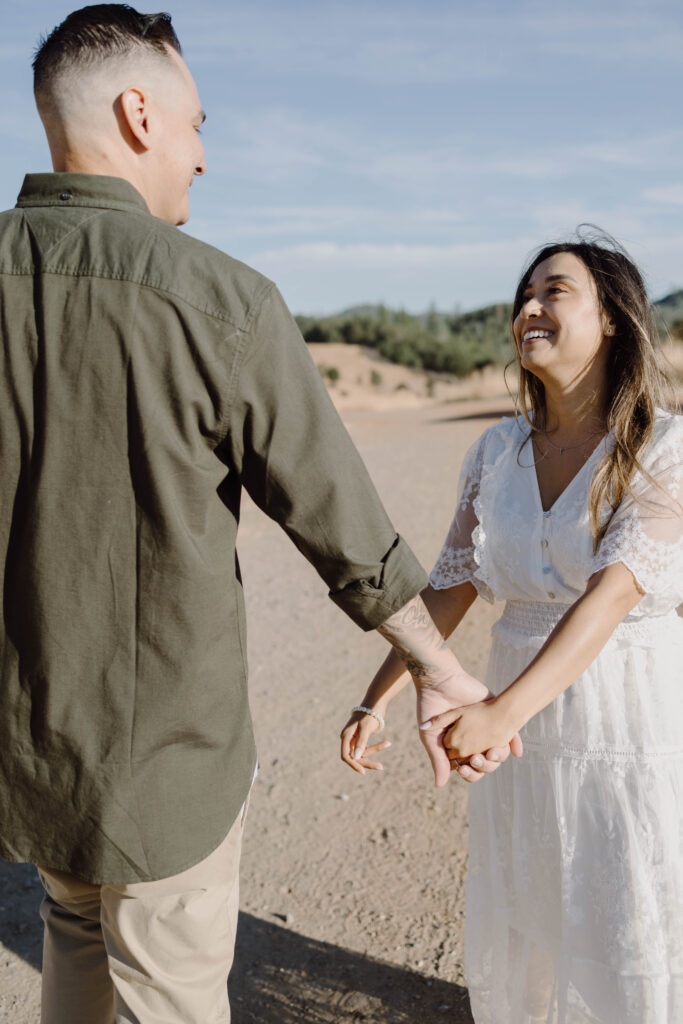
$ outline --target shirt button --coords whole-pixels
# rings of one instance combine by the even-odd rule
[[[541,546],[544,548],[548,548],[548,540],[544,538],[541,542]]]
[[[64,190],[60,195],[60,200],[65,201],[66,201],[72,198],[72,192],[69,190]]]
[[[552,592],[548,592],[547,596],[552,600],[554,600],[556,595]]]
[[[548,574],[551,572],[551,568],[547,566],[544,566],[542,570],[544,574]]]
[[[550,510],[543,512],[543,516],[544,518],[548,518],[551,516],[551,512]]]

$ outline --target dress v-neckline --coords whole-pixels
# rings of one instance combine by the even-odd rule
[[[597,452],[600,451],[604,454],[605,445],[610,435],[609,431],[602,437],[591,453],[583,464],[572,477],[551,505],[546,509],[543,505],[536,466],[535,454],[533,447],[533,440],[530,429],[527,434],[534,459],[532,466],[533,474],[535,485],[535,493],[538,505],[543,515],[548,515],[552,513],[560,502],[570,490],[586,469],[593,460]]]

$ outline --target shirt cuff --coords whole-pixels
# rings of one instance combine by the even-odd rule
[[[378,585],[368,579],[360,579],[335,592],[330,592],[330,597],[362,630],[369,631],[378,627],[424,589],[429,581],[426,573],[405,541],[398,535],[394,544],[381,562]]]

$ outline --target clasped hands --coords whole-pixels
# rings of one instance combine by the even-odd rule
[[[420,726],[420,737],[431,762],[437,787],[445,785],[453,769],[466,781],[475,782],[498,768],[510,754],[521,756],[523,752],[522,742],[518,734],[507,725],[498,711],[493,694],[466,673],[461,672],[441,685],[417,686],[417,715]],[[466,703],[457,700],[463,694]],[[479,688],[474,699],[474,687]],[[460,706],[453,706],[458,701]]]
[[[511,753],[519,758],[524,751],[518,732],[513,734],[496,705],[495,697],[479,683],[462,673],[456,683],[451,678],[445,686],[417,685],[417,715],[420,726],[420,737],[432,765],[436,786],[444,786],[453,771],[457,771],[461,778],[471,783],[496,770]],[[375,756],[392,745],[387,741],[369,744],[370,737],[380,729],[376,719],[355,711],[341,732],[341,755],[344,762],[362,775],[367,770],[382,770],[383,766]],[[453,707],[458,698],[470,699],[466,705]],[[479,688],[474,701],[473,685]],[[387,708],[381,706],[380,710],[383,715]]]
[[[461,777],[469,782],[475,782],[496,769],[511,754],[521,757],[524,749],[518,732],[512,734],[492,695],[485,700],[438,714],[420,724],[420,733],[435,770],[435,781],[437,786],[445,784],[447,777],[430,753],[430,747],[443,748],[449,762],[449,770],[456,770]]]

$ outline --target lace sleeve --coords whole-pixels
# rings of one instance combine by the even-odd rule
[[[637,472],[631,484],[632,494],[625,497],[613,516],[594,561],[593,572],[619,561],[631,571],[639,587],[646,596],[638,607],[648,614],[663,614],[683,601],[683,416],[666,417],[656,426],[654,438],[642,462],[646,473]]]
[[[478,523],[474,505],[478,495],[486,444],[486,433],[467,451],[460,477],[455,514],[441,552],[430,575],[430,584],[434,589],[441,590],[466,582],[472,582],[479,594],[487,600],[493,603],[493,594],[485,582],[476,576],[477,565],[473,535]]]

